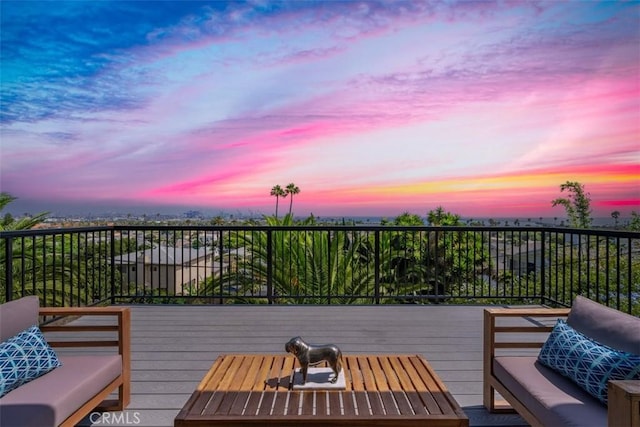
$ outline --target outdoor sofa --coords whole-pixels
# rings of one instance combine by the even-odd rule
[[[130,394],[130,310],[124,307],[40,308],[38,296],[29,296],[0,305],[0,358],[4,395],[0,400],[0,427],[53,426],[74,426],[94,411],[121,411],[129,404]],[[6,380],[19,371],[10,371],[18,362],[24,364],[30,364],[29,373],[41,370],[53,369],[7,392],[5,388]],[[53,322],[48,325],[38,326],[41,319],[40,315],[56,318],[60,316],[99,316],[100,321],[79,325],[72,322]],[[80,355],[57,355],[53,349],[61,347],[83,349]],[[54,334],[48,342],[38,330]],[[25,338],[33,341],[23,346],[30,351],[20,351]],[[109,399],[117,394],[117,399]]]
[[[498,308],[484,309],[484,406],[491,412],[516,410],[531,426],[601,426],[640,427],[640,318],[604,306],[584,297],[578,296],[570,309],[534,308]],[[604,373],[613,366],[621,369],[615,371],[618,378],[622,368],[628,380],[610,381]],[[620,357],[620,362],[604,363],[600,366],[601,354],[606,354],[608,361]],[[505,400],[497,400],[496,391]],[[608,404],[603,403],[608,391]],[[566,318],[566,323],[556,320]],[[558,357],[549,358],[550,353]]]

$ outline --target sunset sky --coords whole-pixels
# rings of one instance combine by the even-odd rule
[[[15,209],[82,211],[191,209],[274,213],[276,199],[269,195],[272,185],[294,182],[302,191],[294,199],[295,214],[384,216],[408,211],[422,215],[438,206],[467,217],[565,216],[561,207],[551,208],[551,200],[561,195],[559,185],[568,180],[582,182],[590,194],[595,216],[609,216],[612,211],[640,211],[640,2],[411,2],[301,1],[276,2],[98,1],[1,1],[0,189],[17,197]],[[288,198],[280,206],[288,210]]]

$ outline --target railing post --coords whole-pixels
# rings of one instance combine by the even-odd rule
[[[331,233],[327,230],[327,273],[328,271],[327,278],[327,304],[330,305],[331,303],[332,285],[331,276]],[[318,294],[320,295],[320,291]]]
[[[5,292],[6,302],[11,301],[13,296],[13,255],[12,251],[13,247],[13,237],[6,237],[5,240],[5,281],[6,285]]]
[[[116,293],[115,284],[115,228],[113,225],[110,230],[110,257],[111,261],[110,276],[110,304],[115,306],[115,291]]]
[[[223,236],[223,231],[221,228],[218,235],[218,261],[219,265],[220,287],[219,291],[220,299],[220,303],[223,304],[225,300],[223,293],[224,289],[223,278],[224,273],[223,256],[224,251]],[[212,287],[212,294],[216,295],[215,294],[215,280],[211,280],[214,285]],[[215,278],[215,273],[213,277]]]
[[[582,295],[582,281],[580,275],[581,264],[580,263],[581,257],[580,250],[582,242],[582,234],[577,234],[578,239],[577,242],[578,252],[577,271],[576,279],[577,283],[577,291],[576,295]],[[574,250],[575,242],[575,235],[573,232],[571,235],[571,257],[572,261],[571,266],[571,276],[572,274],[571,282],[573,285],[574,269],[574,265],[573,260],[575,249]]]
[[[541,272],[540,285],[541,283],[540,297],[541,305],[544,305],[546,296],[545,297],[546,277],[546,268],[545,245],[545,231],[541,231],[541,258],[540,262],[541,267],[540,268]]]
[[[267,235],[267,270],[267,292],[268,304],[274,304],[273,297],[273,286],[272,279],[273,271],[272,248],[272,238],[273,234],[271,228],[266,231]]]
[[[380,304],[380,250],[380,230],[376,230],[374,236],[374,272],[374,288],[375,304]]]
[[[434,235],[435,239],[434,252],[434,289],[433,287],[434,295],[434,300],[436,304],[439,304],[440,302],[438,294],[439,292],[439,282],[440,284],[438,264],[439,260],[438,256],[439,242],[439,231],[436,227]],[[443,250],[445,250],[444,245],[443,241]],[[496,290],[497,293],[497,287]]]

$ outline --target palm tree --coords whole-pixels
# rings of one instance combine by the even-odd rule
[[[7,264],[6,245],[0,245],[0,302],[5,302],[7,295],[6,271],[10,270],[13,277],[13,292],[10,297],[14,299],[27,295],[39,295],[42,306],[68,306],[90,304],[95,299],[106,299],[106,286],[96,286],[96,279],[110,277],[112,267],[107,262],[110,252],[107,242],[93,242],[74,237],[70,234],[45,233],[41,235],[14,238],[10,249],[12,253],[12,263]],[[27,230],[44,221],[48,213],[44,212],[33,216],[15,220],[8,213],[0,221],[0,231]],[[4,192],[0,194],[0,211],[16,198]],[[129,241],[125,250],[135,247],[135,241]],[[116,274],[116,283],[119,284],[119,276]],[[119,248],[124,248],[121,242]]]
[[[615,223],[615,226],[617,229],[618,225],[618,219],[620,215],[620,212],[616,210],[611,213],[611,217],[614,219]]]
[[[29,229],[43,222],[48,214],[48,212],[44,212],[33,216],[26,216],[19,220],[15,220],[10,214],[6,214],[0,221],[0,231],[21,230]],[[0,211],[2,211],[8,204],[17,199],[16,197],[4,192],[0,193]]]
[[[287,194],[291,195],[290,202],[289,215],[291,215],[292,211],[293,194],[294,195],[299,194],[301,189],[294,184],[295,183],[291,183],[287,185],[286,190],[286,194]]]
[[[11,265],[6,264],[5,244],[0,247],[0,302],[4,302],[6,294],[6,285],[5,280],[7,270],[11,270],[13,275],[26,283],[35,276],[41,277],[49,274],[42,262],[42,256],[34,256],[36,249],[43,246],[35,237],[28,239],[15,239],[11,248],[13,260]],[[33,216],[26,215],[17,221],[11,214],[4,215],[0,221],[0,231],[6,231],[25,230],[30,229],[44,221],[48,213],[44,212]],[[0,211],[17,198],[3,191],[0,195]],[[16,285],[14,288],[14,297],[20,297],[20,286]],[[48,270],[51,270],[52,263],[48,263]]]
[[[211,278],[207,281],[207,294],[222,292],[241,301],[249,300],[261,296],[261,289],[267,288],[267,276],[271,273],[273,297],[277,303],[320,304],[336,303],[345,304],[370,303],[373,297],[375,284],[374,271],[361,261],[361,246],[366,242],[355,232],[336,232],[330,235],[325,231],[303,229],[299,230],[266,232],[260,230],[232,234],[231,238],[235,246],[250,248],[250,257],[238,260],[236,265],[217,279]],[[289,214],[281,220],[271,217],[265,217],[269,226],[291,226],[295,224]],[[316,225],[315,219],[310,217],[300,222],[301,227]],[[269,264],[272,269],[269,274]]]
[[[280,185],[274,185],[276,186],[272,187],[270,195],[276,197],[276,209],[275,213],[276,219],[278,216],[278,206],[279,198],[283,196],[283,198],[287,196],[287,192],[286,192],[282,189]]]

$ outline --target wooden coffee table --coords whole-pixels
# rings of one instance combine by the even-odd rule
[[[291,388],[292,373],[297,361],[292,355],[261,355],[239,354],[220,356],[213,365],[175,419],[174,426],[255,425],[271,424],[275,425],[408,426],[469,426],[469,420],[425,359],[416,355],[343,355],[346,390],[299,390]]]

